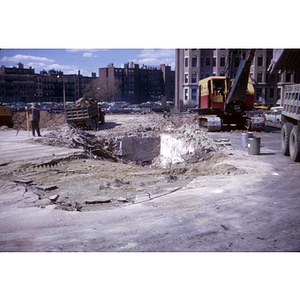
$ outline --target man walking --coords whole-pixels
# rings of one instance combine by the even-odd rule
[[[39,125],[40,117],[40,111],[36,108],[34,104],[28,109],[29,115],[29,121],[31,122],[32,132],[33,136],[35,136],[35,129],[37,132],[38,136],[41,136],[40,131]]]

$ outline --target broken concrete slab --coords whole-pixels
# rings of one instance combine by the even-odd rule
[[[100,204],[109,203],[112,201],[109,199],[93,199],[89,200],[87,200],[86,199],[85,204]]]
[[[36,188],[42,190],[47,191],[57,189],[58,187],[54,185],[51,185],[47,186],[36,186]]]
[[[117,145],[116,150],[114,154],[126,160],[146,162],[144,161],[151,161],[160,154],[160,136],[156,137],[144,136],[131,136],[127,137],[125,136],[117,139]]]
[[[34,182],[32,181],[34,180],[24,179],[17,179],[13,181],[16,183],[27,184]]]

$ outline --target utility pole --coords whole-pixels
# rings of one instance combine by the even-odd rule
[[[65,82],[63,79],[63,106],[65,110],[65,104],[66,102],[65,99],[66,101],[65,96]]]

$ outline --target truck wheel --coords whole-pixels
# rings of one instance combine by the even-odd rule
[[[290,155],[293,161],[298,162],[300,161],[300,140],[298,132],[298,126],[293,126],[293,127],[290,134],[289,145]]]
[[[290,123],[284,123],[281,129],[281,151],[285,156],[289,156],[290,151],[289,150],[289,145],[290,135],[293,125]]]

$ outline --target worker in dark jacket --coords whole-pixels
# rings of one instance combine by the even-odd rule
[[[35,129],[37,132],[38,136],[41,136],[40,131],[39,125],[40,117],[40,111],[36,108],[34,104],[28,109],[29,115],[29,121],[31,122],[32,132],[33,136],[35,136]]]

